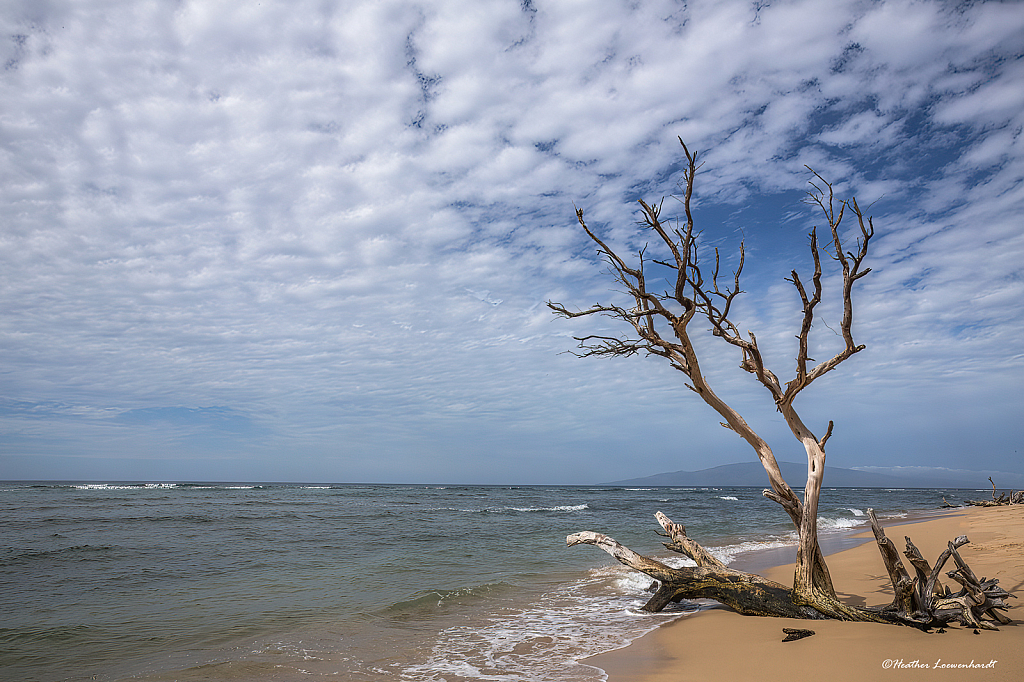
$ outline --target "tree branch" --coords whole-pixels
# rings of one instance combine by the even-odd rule
[[[840,264],[843,276],[842,298],[844,311],[841,326],[841,334],[844,340],[844,348],[830,359],[819,364],[808,372],[808,339],[814,316],[814,308],[821,299],[821,265],[816,230],[811,231],[811,249],[815,268],[812,277],[814,293],[809,297],[796,271],[792,271],[791,281],[797,289],[803,304],[803,316],[799,337],[796,377],[788,383],[781,401],[791,404],[799,392],[866,346],[855,344],[852,333],[853,312],[852,307],[853,284],[869,272],[870,268],[860,269],[867,255],[869,242],[875,233],[870,218],[865,219],[855,199],[841,202],[837,213],[834,204],[833,186],[808,167],[827,190],[822,189],[817,183],[811,182],[816,191],[809,194],[809,201],[819,206],[828,221],[831,235],[832,258]],[[848,206],[858,218],[861,236],[857,241],[857,254],[844,252],[839,229]]]

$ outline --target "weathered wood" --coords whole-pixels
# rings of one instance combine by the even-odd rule
[[[929,563],[921,554],[917,547],[914,545],[909,536],[905,536],[906,547],[904,554],[915,569],[919,579],[922,583],[926,582],[931,573],[931,567]]]
[[[947,549],[938,557],[924,588],[921,593],[926,596],[926,600],[931,601],[931,597],[939,587],[938,578],[942,569],[952,552],[957,548],[969,543],[967,536],[959,536],[950,543]],[[945,592],[948,594],[948,588]]]
[[[663,543],[667,548],[685,555],[694,560],[698,566],[707,567],[725,568],[725,564],[712,555],[698,543],[687,536],[684,525],[672,522],[666,515],[659,511],[654,515],[661,526],[671,539],[672,543]]]
[[[584,531],[567,536],[566,541],[567,548],[579,544],[589,544],[597,546],[623,564],[642,572],[661,582],[671,581],[677,578],[679,569],[675,569],[655,560],[640,555],[607,535],[588,531]]]
[[[1024,491],[1015,491],[1009,496],[1003,495],[998,499],[994,501],[986,500],[965,500],[965,504],[971,506],[992,507],[1021,504],[1024,504]]]
[[[815,631],[807,629],[791,628],[783,628],[783,632],[787,636],[781,641],[786,642],[799,640],[816,634]]]
[[[916,610],[917,605],[904,603],[912,597],[907,590],[909,585],[913,585],[910,577],[904,566],[894,545],[887,537],[879,524],[873,509],[868,507],[867,512],[875,538],[894,591],[894,599],[889,609],[908,614]]]
[[[878,622],[908,625],[925,630],[955,621],[974,628],[997,629],[994,623],[1012,622],[999,611],[1008,608],[1003,600],[1011,595],[998,586],[998,580],[978,579],[956,549],[970,542],[964,535],[951,542],[931,567],[907,537],[908,553],[914,555],[918,578],[910,578],[871,510],[870,516],[882,554],[892,564],[890,579],[895,575],[893,603],[882,609],[854,607],[829,598],[819,590],[811,593],[812,602],[807,600],[807,595],[757,575],[728,568],[685,534],[685,526],[675,523],[660,511],[656,516],[659,523],[673,541],[665,546],[680,551],[704,565],[676,568],[635,552],[607,535],[586,531],[569,535],[566,539],[567,546],[586,544],[597,546],[628,567],[646,574],[655,580],[654,593],[642,608],[653,612],[684,599],[713,599],[745,615],[771,616],[807,619],[834,619]],[[965,586],[958,594],[952,594],[937,585],[937,575],[950,557],[958,567],[946,575]],[[927,571],[927,581],[921,580]]]
[[[722,565],[672,568],[656,560],[644,557],[604,534],[589,532],[581,532],[567,536],[566,545],[589,544],[599,547],[624,565],[646,574],[658,581],[661,585],[642,609],[655,612],[676,601],[701,598],[714,599],[745,615],[776,616],[807,619],[821,619],[825,617],[810,607],[794,604],[791,589],[757,575],[734,570]]]
[[[965,505],[988,507],[1009,505],[1012,504],[1024,504],[1024,490],[1018,491],[1009,491],[1009,494],[1005,493],[1001,493],[997,499],[996,494],[996,487],[991,477],[988,478],[993,487],[992,500],[966,500]]]
[[[905,548],[904,555],[915,569],[918,592],[918,603],[926,606],[929,596],[924,592],[927,587],[927,583],[932,571],[931,565],[921,554],[917,547],[914,545],[909,536],[905,536],[906,550]],[[936,582],[932,589],[934,593],[943,594],[943,586]]]

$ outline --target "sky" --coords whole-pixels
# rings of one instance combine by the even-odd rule
[[[824,220],[806,200],[812,168],[874,217],[868,276],[855,289],[854,337],[867,348],[801,394],[796,407],[819,438],[833,419],[827,462],[839,467],[939,467],[1024,473],[1024,139],[1024,3],[891,0],[596,0],[94,1],[7,0],[0,13],[0,478],[527,484],[585,484],[751,460],[755,454],[659,358],[577,359],[573,335],[625,332],[608,319],[560,320],[545,306],[549,300],[580,307],[622,299],[575,217],[575,208],[624,255],[637,253],[651,238],[637,228],[637,200],[664,201],[664,216],[679,215],[680,137],[702,157],[693,207],[706,259],[717,246],[726,268],[734,268],[741,240],[747,250],[737,326],[755,333],[773,371],[785,382],[793,375],[801,308],[788,272],[811,272],[808,232]],[[805,460],[764,388],[739,369],[735,352],[700,336],[708,381],[771,443],[780,461]],[[839,317],[834,268],[826,262],[826,297],[810,340],[818,361],[835,351]]]

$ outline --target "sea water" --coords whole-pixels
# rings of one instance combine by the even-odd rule
[[[635,550],[683,565],[687,560],[664,549],[653,514],[660,509],[724,561],[740,566],[765,548],[782,548],[782,561],[793,561],[796,538],[787,515],[753,488],[491,487],[474,486],[20,483],[0,483],[0,680],[52,682],[63,680],[402,680],[410,682],[473,680],[538,682],[603,680],[603,672],[580,661],[591,655],[623,646],[669,619],[694,616],[700,605],[678,604],[658,615],[641,612],[651,581],[590,546],[565,547],[565,535],[582,530],[605,532]],[[977,493],[951,490],[825,489],[821,496],[822,543],[866,526],[866,509],[873,506],[884,523],[924,514]]]

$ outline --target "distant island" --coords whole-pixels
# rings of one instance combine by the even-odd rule
[[[1024,489],[1024,474],[993,471],[974,471],[933,467],[863,467],[851,469],[826,466],[823,487],[921,488],[992,489],[988,479],[990,475],[998,488]],[[603,485],[626,486],[682,486],[687,487],[750,486],[768,486],[767,476],[759,461],[723,465],[696,471],[681,471],[661,473],[649,476],[609,482]],[[806,463],[779,462],[783,477],[795,488],[802,488],[806,481]]]

